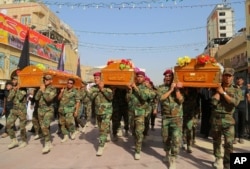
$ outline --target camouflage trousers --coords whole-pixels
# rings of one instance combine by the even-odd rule
[[[187,146],[190,146],[192,144],[192,140],[195,140],[195,134],[196,122],[196,118],[194,117],[185,117],[184,115],[183,120],[183,142],[184,140],[187,144]]]
[[[54,108],[52,107],[44,107],[42,108],[38,108],[38,118],[41,130],[45,140],[45,142],[47,142],[51,141],[50,126],[51,123],[54,116]]]
[[[99,129],[99,145],[100,147],[104,147],[105,143],[106,143],[108,134],[110,134],[110,126],[111,118],[112,114],[107,113],[107,114],[100,115],[96,115],[97,117],[97,122]]]
[[[164,148],[165,151],[170,153],[172,156],[176,157],[179,153],[180,145],[182,137],[182,117],[164,117],[163,115],[162,124],[162,133]]]
[[[87,104],[83,103],[83,111],[85,118],[87,122],[90,122],[91,120],[92,107],[91,103],[85,103]]]
[[[25,129],[27,119],[26,118],[27,114],[26,116],[26,111],[24,110],[22,111],[14,109],[12,109],[11,108],[10,113],[7,119],[6,125],[7,131],[11,139],[16,138],[15,132],[13,126],[15,126],[15,123],[17,119],[18,117],[20,121],[20,123],[19,127],[20,125],[21,140],[25,142],[27,141],[26,128]]]
[[[77,130],[79,127],[79,126],[83,128],[85,126],[85,122],[81,119],[82,115],[83,106],[84,105],[80,104],[80,109],[79,109],[77,117],[74,117],[75,122],[75,126]]]
[[[75,124],[75,119],[73,115],[73,112],[61,113],[60,111],[59,118],[59,122],[61,126],[61,130],[63,134],[64,135],[68,135],[70,133],[74,133],[76,129]]]
[[[127,130],[129,129],[129,125],[128,110],[126,107],[121,107],[120,109],[116,110],[113,111],[112,116],[112,130],[114,135],[118,134],[117,133],[117,131],[120,127],[121,129],[121,121],[123,118],[124,124],[124,129]]]
[[[224,166],[229,166],[230,164],[230,153],[233,153],[233,143],[235,131],[234,125],[229,121],[233,121],[233,119],[228,119],[229,117],[228,115],[227,119],[225,118],[215,118],[215,116],[212,120],[212,126],[211,131],[213,139],[213,150],[215,158],[219,158],[218,159],[222,158],[221,151],[221,146],[222,140],[221,141],[222,134],[224,137],[224,155],[223,159],[224,167],[227,168]],[[230,118],[232,118],[231,116]]]
[[[149,125],[150,127],[150,121],[151,113],[147,113],[145,116],[144,123],[145,127],[144,128],[143,135],[146,136],[148,135]]]
[[[35,135],[41,134],[42,133],[41,128],[39,122],[38,115],[38,111],[34,111],[33,113],[32,122],[35,132]]]
[[[132,132],[135,137],[135,151],[136,153],[140,153],[141,152],[142,142],[144,137],[143,133],[145,128],[145,115],[137,116],[136,116],[132,113],[128,113],[130,114],[129,118],[130,124],[130,128]]]

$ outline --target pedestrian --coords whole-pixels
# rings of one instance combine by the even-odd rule
[[[198,92],[197,88],[187,87],[185,88],[184,89],[184,93],[183,112],[183,137],[184,143],[188,144],[187,145],[187,149],[186,149],[188,153],[192,153],[192,146],[195,141],[195,134],[196,130],[195,130],[197,125],[197,121],[200,109],[199,110],[199,105]],[[184,146],[183,148],[185,148]]]
[[[28,91],[27,98],[27,121],[30,122],[32,121],[33,114],[34,108],[31,104],[31,101],[34,96],[34,88],[28,88],[27,91]]]
[[[13,101],[13,106],[10,111],[10,113],[7,119],[6,126],[8,134],[10,137],[12,141],[11,142],[8,146],[9,149],[19,146],[19,148],[22,148],[27,146],[27,142],[26,127],[26,120],[27,115],[26,102],[26,89],[24,88],[19,88],[18,83],[18,76],[13,76],[15,77],[12,77],[13,88],[11,89],[9,94],[7,98],[7,102],[9,102]],[[21,139],[20,143],[18,146],[18,141],[16,137],[15,130],[14,132],[13,126],[15,126],[15,121],[16,123],[17,118],[19,118],[20,127]]]
[[[44,140],[44,145],[42,151],[43,154],[48,153],[50,152],[52,148],[51,137],[50,129],[50,125],[54,116],[54,102],[57,95],[57,90],[52,84],[53,79],[52,75],[46,74],[48,75],[44,75],[43,79],[43,83],[41,84],[40,88],[37,92],[35,96],[35,99],[38,103],[38,118]]]
[[[144,84],[145,78],[145,72],[141,71],[137,71],[136,74],[136,78],[135,82],[132,82],[128,87],[128,92],[127,96],[129,108],[129,115],[130,127],[135,140],[135,152],[134,159],[138,161],[141,157],[141,153],[142,143],[144,137],[143,133],[145,129],[145,116],[146,118],[148,112],[145,111],[147,111],[149,106],[147,101],[153,98],[153,96],[151,96],[151,92],[148,87]]]
[[[173,71],[169,69],[168,69],[163,73],[164,77],[164,84],[160,86],[159,86],[158,90],[161,108],[162,118],[162,133],[164,148],[166,155],[164,159],[168,164],[170,169],[175,169],[176,167],[176,159],[179,153],[179,150],[182,137],[182,124],[183,118],[182,120],[183,115],[182,104],[184,100],[183,94],[181,93],[180,89],[182,86],[182,84],[178,82],[178,83],[173,82],[174,76]]]
[[[64,135],[62,141],[61,139],[61,143],[62,143],[66,142],[69,138],[69,133],[70,135],[72,140],[75,140],[77,133],[75,125],[75,118],[79,117],[78,116],[80,105],[81,98],[80,97],[80,92],[75,87],[74,89],[75,80],[71,78],[69,78],[67,82],[67,86],[66,88],[62,88],[58,97],[58,98],[60,101],[59,107],[58,111],[60,115],[59,116],[59,120],[61,127],[62,134]]]
[[[95,107],[94,112],[95,110],[97,122],[99,129],[99,144],[98,149],[96,155],[98,156],[102,156],[106,142],[110,140],[110,125],[112,113],[112,107],[113,93],[112,89],[108,86],[104,85],[104,84],[101,80],[101,72],[97,72],[93,74],[94,78],[95,85],[91,87],[90,92],[89,92],[91,100],[93,100]]]
[[[82,112],[84,117],[86,121],[86,123],[83,131],[81,132],[85,132],[87,126],[88,128],[91,122],[91,120],[92,114],[91,116],[92,110],[92,103],[91,99],[89,95],[89,92],[87,88],[88,84],[85,80],[84,82],[83,80],[82,85],[80,92],[81,91],[82,108],[83,108]]]
[[[83,116],[83,104],[82,99],[83,101],[83,95],[85,86],[83,82],[82,81],[80,89],[78,89],[78,93],[80,98],[79,106],[77,116],[74,116],[75,122],[76,131],[78,132],[79,131],[83,133],[85,132],[85,123],[82,118]],[[81,126],[81,130],[80,128]]]
[[[213,140],[213,150],[215,158],[215,162],[213,163],[213,167],[218,169],[219,168],[230,169],[230,153],[233,153],[233,142],[235,133],[234,130],[235,121],[233,117],[233,114],[237,105],[238,105],[242,96],[242,91],[237,86],[233,85],[234,73],[234,68],[225,68],[223,72],[222,79],[222,84],[216,90],[216,91],[212,96],[212,102],[213,108],[212,106],[211,124],[211,128]],[[224,137],[224,156],[222,156],[221,152],[222,134]]]
[[[10,111],[13,107],[13,100],[9,100],[8,102],[7,98],[8,96],[10,91],[13,87],[12,80],[11,82],[10,80],[6,82],[5,86],[4,95],[3,106],[3,110],[2,115],[6,116],[5,117],[6,122],[5,123],[6,125],[8,117],[10,113]],[[8,134],[7,129],[5,126],[5,130],[4,133],[0,136],[3,138],[8,137]],[[13,129],[16,130],[16,127],[14,123]]]
[[[114,88],[113,89],[113,100],[112,104],[113,108],[112,119],[112,133],[115,140],[117,140],[118,137],[122,136],[121,122],[123,119],[124,123],[125,134],[128,135],[129,126],[128,113],[128,103],[126,98],[127,92],[128,91],[124,88],[120,88],[116,87]]]
[[[35,99],[35,98],[37,91],[38,93],[39,88],[34,88],[34,95],[31,99],[31,105],[29,105],[33,107],[32,125],[31,131],[32,130],[34,130],[35,137],[33,138],[36,140],[41,138],[42,136],[42,132],[41,127],[39,123],[38,112],[39,102],[40,101]]]
[[[208,138],[210,134],[211,124],[210,125],[211,112],[212,106],[211,102],[212,94],[212,89],[210,88],[201,88],[199,91],[199,95],[200,111],[201,121],[200,130],[200,134],[202,134],[204,138],[208,139]]]
[[[236,79],[236,85],[240,88],[242,92],[242,96],[243,96],[240,101],[238,105],[235,109],[234,115],[233,116],[235,120],[235,133],[234,144],[238,143],[237,142],[237,141],[242,144],[244,143],[244,140],[243,140],[246,128],[246,123],[247,107],[248,97],[250,100],[250,95],[248,91],[247,87],[244,83],[244,79],[242,76],[238,76]]]
[[[156,102],[155,103],[157,94],[156,93],[154,89],[153,91],[153,87],[150,82],[151,82],[150,78],[146,76],[145,80],[144,81],[145,86],[148,87],[148,88],[150,92],[150,96],[152,96],[147,100],[148,106],[146,109],[146,113],[144,122],[145,126],[143,133],[144,137],[144,139],[148,136],[148,132],[150,127],[150,121],[152,122],[153,121],[153,122],[152,124],[151,122],[151,126],[154,126],[154,119],[151,119],[151,117],[155,118],[157,112],[156,109],[156,104],[155,106]]]

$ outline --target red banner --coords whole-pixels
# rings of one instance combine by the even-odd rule
[[[34,54],[50,60],[58,61],[59,57],[60,57],[61,49],[56,46],[51,39],[35,31],[24,25],[5,15],[1,13],[0,14],[0,43],[6,44],[19,49],[22,49],[24,40],[27,32],[29,31],[30,52]]]

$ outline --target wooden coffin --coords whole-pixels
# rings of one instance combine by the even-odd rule
[[[135,74],[134,68],[132,66],[129,68],[125,68],[121,69],[120,66],[121,62],[118,60],[119,61],[114,61],[111,63],[109,63],[106,67],[101,70],[101,76],[102,80],[106,86],[107,85],[108,85],[120,87],[125,87],[129,85],[133,82],[134,82]]]
[[[42,70],[36,66],[31,65],[26,67],[21,71],[18,74],[19,82],[19,86],[22,87],[28,87],[26,88],[33,87],[40,87],[40,86],[43,82],[43,76],[49,74],[47,75],[52,75],[53,78],[52,85],[58,88],[62,88],[67,86],[67,82],[69,78],[71,78],[75,79],[75,87],[80,88],[81,84],[81,80],[78,76],[63,72],[55,70]]]
[[[215,88],[221,85],[221,74],[222,76],[221,70],[219,66],[215,64],[209,63],[203,65],[197,64],[197,63],[196,59],[191,59],[191,62],[188,64],[184,66],[175,66],[174,69],[174,81],[177,82],[182,82],[183,86],[186,87],[208,87]]]

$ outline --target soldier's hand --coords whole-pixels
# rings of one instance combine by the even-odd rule
[[[45,90],[45,85],[43,84],[40,85],[40,89],[43,93]]]
[[[170,90],[173,91],[176,86],[176,83],[173,82],[170,87]]]
[[[75,117],[79,116],[78,115],[77,111],[75,111],[73,115]]]
[[[176,88],[182,88],[183,86],[184,85],[180,82],[177,82],[176,84]]]
[[[219,86],[216,90],[219,94],[222,94],[224,91],[225,90],[221,87],[223,86]]]
[[[62,94],[64,92],[64,88],[63,87],[60,91]]]
[[[104,84],[105,83],[101,82],[97,85],[99,86],[99,90],[102,90],[104,88]]]

